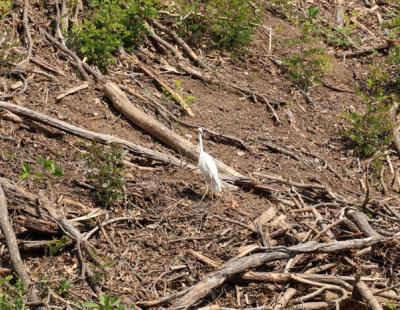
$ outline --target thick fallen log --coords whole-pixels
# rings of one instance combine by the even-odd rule
[[[300,244],[290,247],[278,247],[265,249],[265,253],[257,253],[249,256],[231,260],[226,263],[219,269],[209,274],[196,284],[190,287],[188,292],[179,300],[171,308],[176,309],[188,308],[209,294],[228,280],[235,276],[248,270],[265,264],[272,261],[287,259],[299,254],[329,253],[353,249],[358,249],[370,246],[382,242],[386,241],[386,239],[374,237],[370,238],[349,240],[350,241],[340,241],[330,244],[311,242]]]

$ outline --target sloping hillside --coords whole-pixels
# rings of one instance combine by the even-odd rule
[[[399,276],[400,167],[397,122],[400,59],[399,0],[342,2],[273,0],[269,1],[192,1],[114,0],[66,1],[3,1],[0,5],[0,255],[0,309],[182,309],[397,309],[400,303]],[[221,194],[211,195],[197,166],[198,127],[204,128],[204,147],[217,161],[224,188]]]

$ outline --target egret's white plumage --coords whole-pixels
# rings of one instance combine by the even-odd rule
[[[217,166],[213,157],[204,151],[202,140],[202,135],[203,133],[202,128],[198,128],[199,136],[199,154],[198,167],[202,173],[206,180],[207,184],[211,184],[212,193],[218,193],[222,191],[222,183],[220,179]]]

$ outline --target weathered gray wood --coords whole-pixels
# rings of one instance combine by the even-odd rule
[[[14,231],[8,216],[7,204],[6,197],[1,184],[0,185],[0,228],[4,235],[7,247],[13,267],[18,276],[22,282],[25,288],[28,290],[32,284],[31,278],[26,270],[19,251],[18,246],[17,239]],[[33,289],[29,297],[30,301],[37,303],[39,299]]]

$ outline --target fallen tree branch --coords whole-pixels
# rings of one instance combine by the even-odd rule
[[[382,51],[386,50],[396,43],[389,40],[385,41],[387,42],[372,47],[357,51],[347,52],[340,52],[336,53],[335,57],[342,58],[357,57],[367,55],[372,53],[376,51]]]
[[[188,56],[188,57],[198,65],[204,69],[208,69],[208,67],[194,52],[186,43],[183,39],[182,39],[173,31],[166,27],[156,20],[152,19],[154,20],[150,20],[150,22],[153,26],[166,33],[174,39],[175,43],[177,43]]]
[[[355,285],[355,286],[359,293],[368,304],[369,305],[371,310],[383,310],[383,308],[379,302],[377,301],[375,297],[371,291],[364,282],[360,280]]]
[[[66,46],[62,43],[58,42],[57,39],[44,30],[42,28],[42,32],[46,38],[47,39],[68,55],[74,60],[79,72],[85,80],[89,82],[90,78],[83,67],[83,63],[82,62],[77,55],[73,52]]]
[[[398,130],[397,121],[397,114],[399,111],[400,106],[399,103],[395,102],[390,110],[390,112],[392,120],[393,126],[392,124],[393,143],[394,147],[398,154],[399,156],[400,154],[400,138]]]
[[[23,61],[29,63],[32,53],[33,46],[33,42],[32,37],[30,32],[28,16],[29,16],[29,11],[30,5],[29,0],[24,0],[23,22],[24,30],[27,38],[28,46],[28,50],[26,59]]]
[[[30,302],[38,303],[40,301],[35,291],[34,286],[22,260],[18,247],[16,236],[8,216],[6,196],[5,196],[2,185],[0,183],[0,227],[5,237],[5,239],[13,267],[24,286],[27,291],[31,291],[29,298]]]

